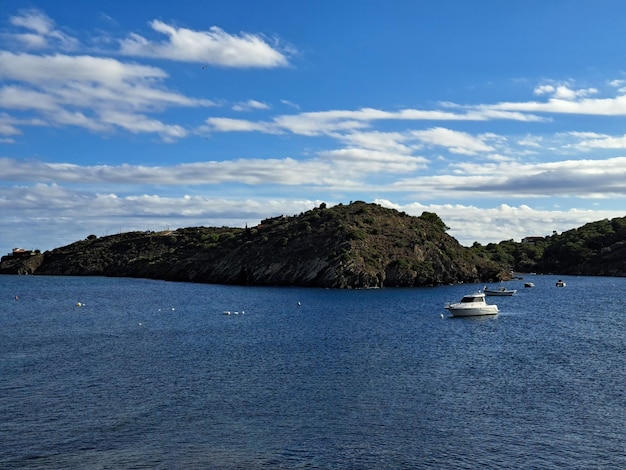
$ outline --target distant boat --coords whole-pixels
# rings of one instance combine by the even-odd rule
[[[491,289],[486,286],[483,289],[483,291],[486,295],[491,296],[511,296],[513,295],[518,291],[514,289],[506,289],[505,287],[501,287],[498,289]]]
[[[559,279],[556,283],[556,287],[565,287],[566,285],[567,284],[563,281]]]
[[[485,293],[478,293],[463,296],[460,302],[451,304],[446,304],[444,308],[448,310],[452,315],[454,317],[465,317],[489,315],[495,315],[498,313],[498,309],[497,305],[490,305],[485,302]]]
[[[524,287],[529,288],[535,287],[534,283],[530,282],[525,282],[524,285]]]

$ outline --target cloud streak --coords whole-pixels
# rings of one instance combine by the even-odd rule
[[[209,100],[190,98],[167,89],[159,84],[168,76],[163,70],[155,67],[124,63],[112,58],[101,58],[89,56],[38,55],[0,51],[0,78],[8,82],[15,82],[0,87],[0,107],[8,111],[37,113],[38,125],[82,127],[91,131],[107,133],[120,129],[135,133],[151,133],[160,135],[165,141],[185,137],[188,133],[181,125],[165,123],[144,114],[148,112],[160,112],[171,107],[209,107],[215,104]],[[6,132],[15,135],[10,127]],[[22,121],[26,126],[28,121]]]
[[[249,33],[234,35],[227,33],[219,27],[213,26],[207,31],[196,31],[185,28],[177,28],[158,20],[154,20],[149,23],[154,31],[168,37],[166,41],[151,41],[140,35],[134,33],[120,42],[121,53],[125,55],[145,57],[155,57],[178,61],[203,63],[215,66],[239,68],[269,68],[284,67],[288,65],[288,58],[284,52],[271,46],[262,36]]]
[[[408,155],[359,149],[343,149],[322,152],[317,157],[303,161],[288,158],[280,159],[247,159],[177,164],[169,166],[153,166],[125,164],[117,166],[109,165],[87,166],[65,163],[48,163],[0,158],[0,181],[16,183],[62,182],[72,184],[89,184],[110,187],[117,185],[180,186],[182,180],[187,187],[238,183],[253,186],[270,185],[289,186],[302,185],[336,190],[341,189],[362,192],[375,192],[381,189],[371,178],[385,174],[389,178],[396,177],[385,184],[387,190],[393,192],[411,192],[425,198],[463,197],[474,192],[480,192],[486,197],[501,198],[544,197],[555,196],[568,197],[575,196],[591,198],[615,196],[626,196],[626,156],[600,160],[568,160],[559,162],[527,164],[513,163],[495,163],[478,166],[466,163],[452,163],[447,173],[440,175],[419,175],[420,171],[428,166],[428,160]],[[415,173],[411,178],[404,177],[408,173]]]

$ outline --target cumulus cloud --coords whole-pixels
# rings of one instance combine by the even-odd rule
[[[185,28],[177,28],[158,20],[154,20],[149,23],[153,30],[168,37],[167,41],[153,42],[138,34],[132,34],[127,38],[121,41],[121,52],[126,55],[163,58],[178,61],[203,63],[216,66],[240,68],[268,68],[283,67],[288,65],[288,60],[285,53],[269,44],[262,36],[249,33],[242,33],[238,35],[229,34],[220,28],[215,26],[206,31],[196,31]]]
[[[575,89],[568,84],[544,84],[536,87],[533,94],[540,95],[548,95],[556,99],[569,100],[573,100],[598,93],[597,88]]]

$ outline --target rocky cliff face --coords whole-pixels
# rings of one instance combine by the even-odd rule
[[[23,275],[34,274],[42,264],[44,259],[44,255],[39,253],[34,254],[30,254],[27,256],[21,256],[17,257],[9,256],[2,257],[2,261],[0,263],[0,274],[14,274]]]
[[[99,238],[92,236],[85,240],[44,253],[40,265],[33,269],[34,274],[120,276],[196,282],[249,285],[279,285],[345,288],[364,288],[398,286],[426,286],[455,283],[490,282],[509,278],[508,270],[494,262],[478,256],[444,232],[446,227],[435,214],[426,213],[418,218],[373,204],[357,202],[328,208],[322,206],[297,216],[282,216],[264,220],[257,227],[244,229],[195,227],[168,232],[133,232]],[[0,272],[8,272],[16,268],[3,263]]]

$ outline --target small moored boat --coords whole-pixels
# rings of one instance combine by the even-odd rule
[[[463,296],[460,302],[451,304],[449,303],[444,306],[449,311],[453,317],[466,317],[471,316],[494,315],[498,314],[498,309],[497,305],[490,305],[485,302],[485,294],[480,292]]]
[[[567,284],[563,281],[559,279],[556,283],[556,287],[565,287],[566,285]]]
[[[525,284],[524,282],[524,287],[529,288],[535,287],[534,283],[530,282],[526,282]]]
[[[483,292],[487,295],[492,296],[511,296],[513,295],[518,291],[514,289],[506,289],[505,287],[501,287],[498,289],[491,289],[486,286],[483,288]]]

